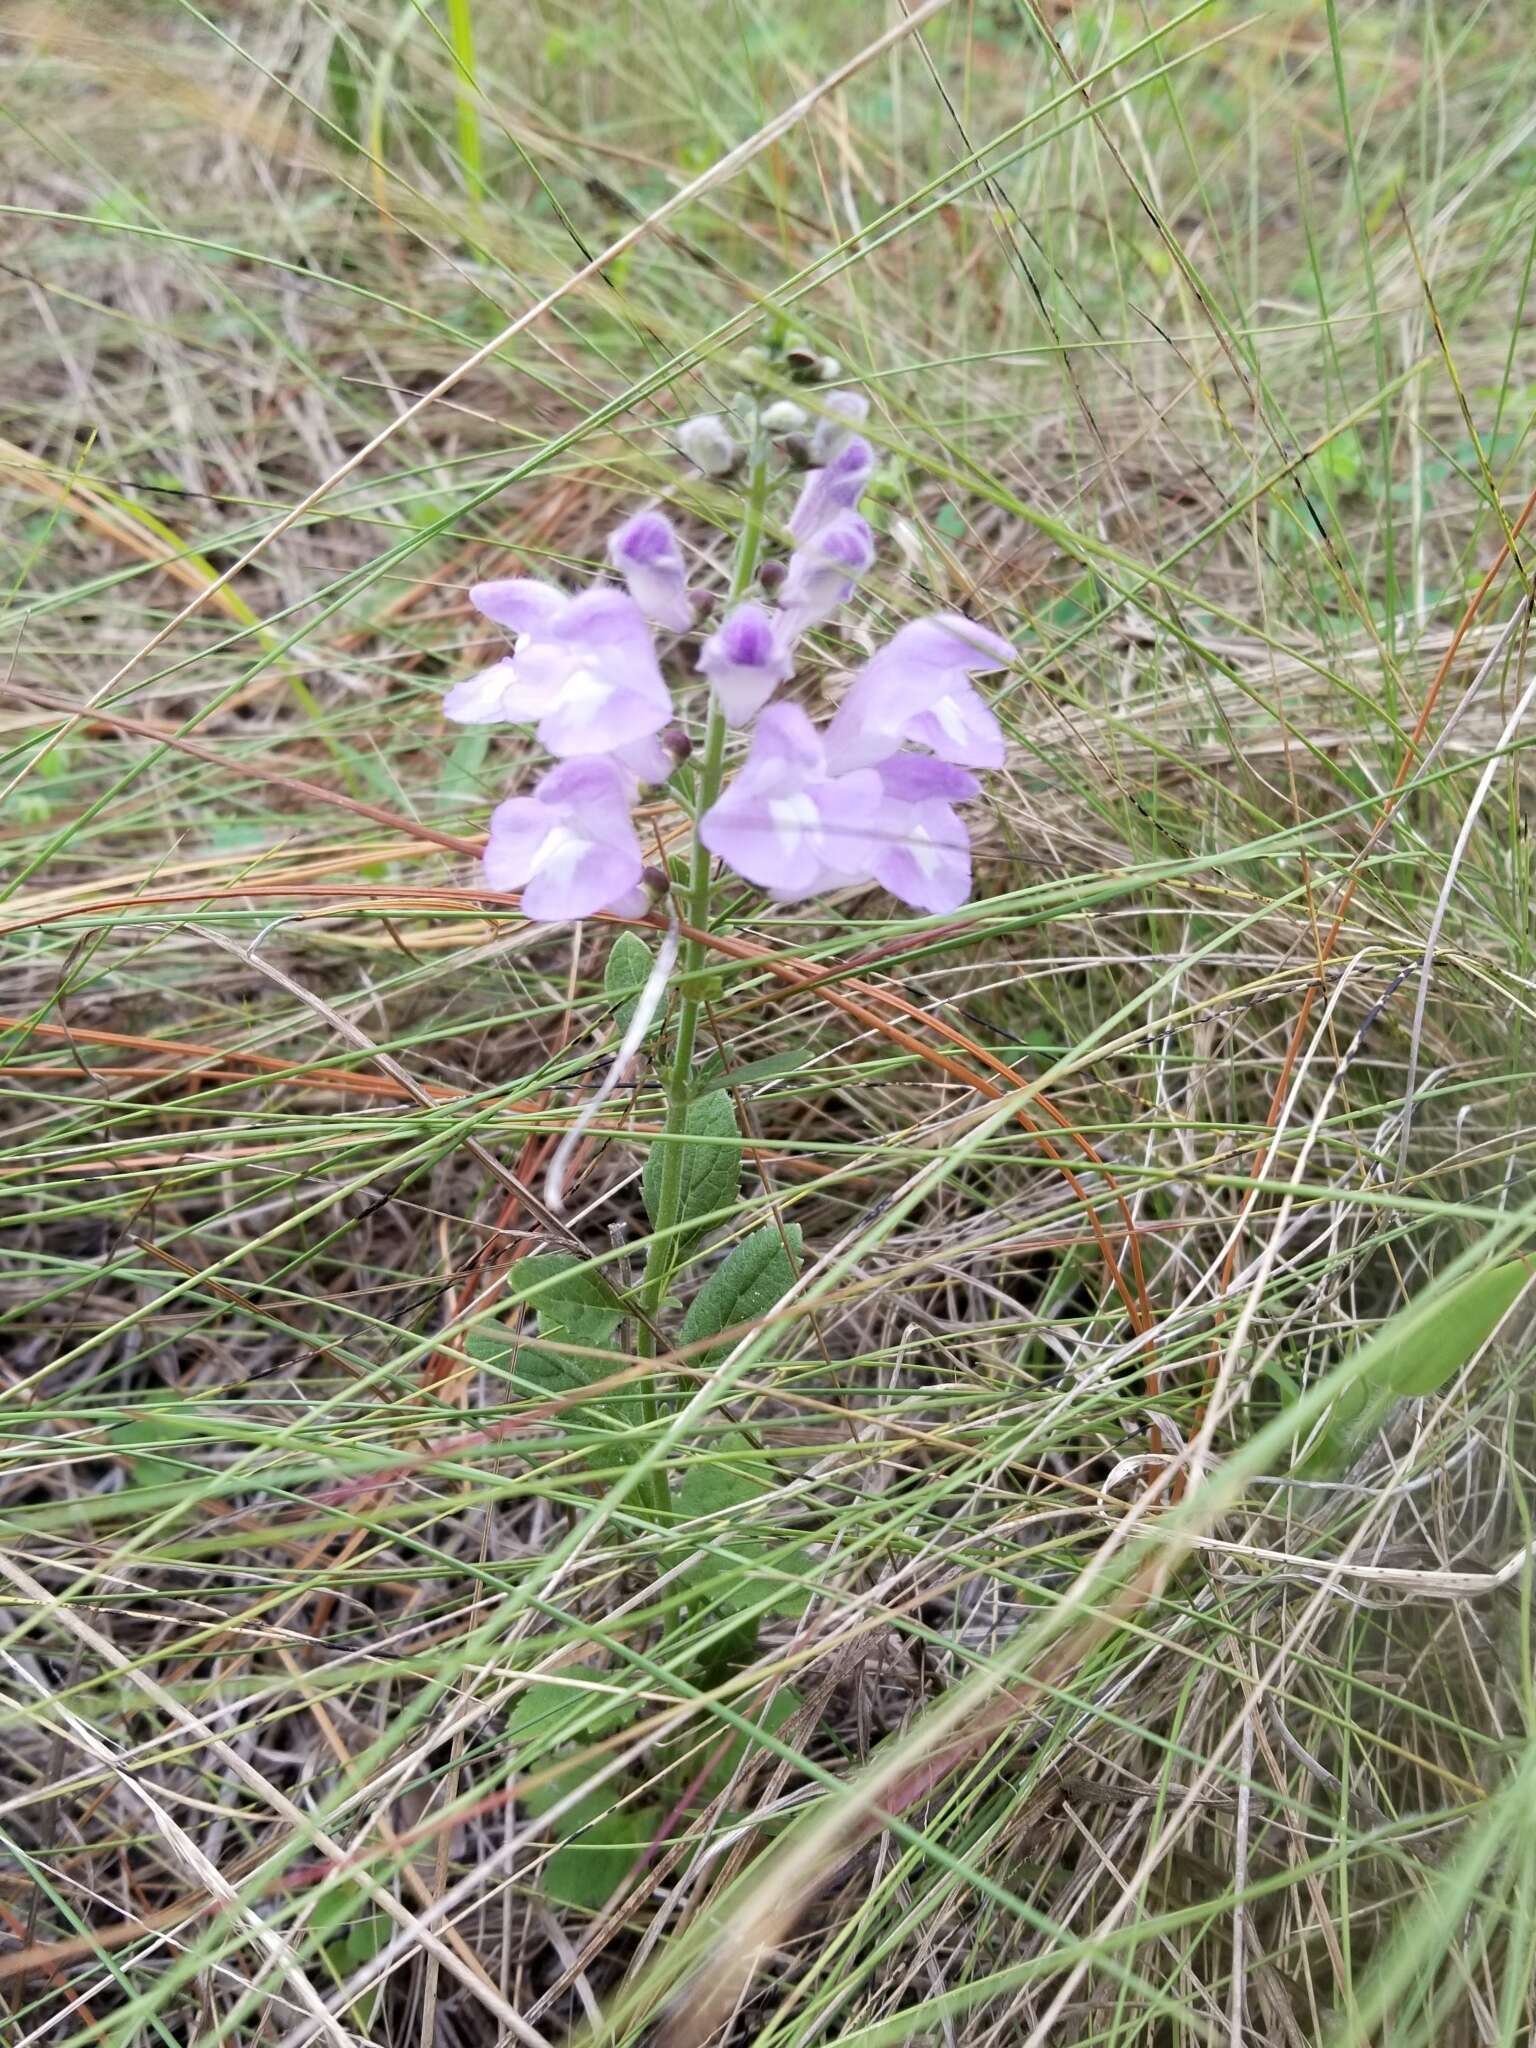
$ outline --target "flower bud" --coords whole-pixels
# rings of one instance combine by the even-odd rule
[[[815,375],[820,359],[819,353],[802,335],[790,336],[785,351],[785,362],[792,375],[800,379],[806,379]]]
[[[777,436],[795,432],[807,426],[808,415],[804,409],[792,400],[782,399],[767,407],[761,415],[761,424],[768,433]]]
[[[717,414],[704,414],[686,421],[677,430],[677,442],[684,456],[705,476],[718,479],[729,475],[739,461],[741,452],[732,438],[723,419]]]
[[[843,373],[843,366],[837,358],[829,355],[821,358],[817,366],[816,374],[817,380],[822,383],[835,382]]]
[[[730,367],[739,378],[749,386],[760,384],[771,375],[772,369],[771,359],[767,350],[758,343],[746,345],[731,361]]]

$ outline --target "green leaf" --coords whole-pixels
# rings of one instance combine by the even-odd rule
[[[1394,1347],[1382,1368],[1383,1378],[1394,1398],[1429,1394],[1448,1382],[1484,1343],[1532,1275],[1530,1263],[1514,1260],[1471,1274],[1447,1291],[1429,1314]]]
[[[490,744],[490,727],[470,725],[464,728],[450,750],[444,767],[442,793],[447,798],[483,800],[485,791],[484,771]]]
[[[653,1227],[659,1227],[659,1206],[665,1153],[673,1144],[681,1149],[681,1182],[677,1221],[687,1223],[717,1215],[733,1206],[739,1194],[742,1146],[730,1097],[714,1091],[693,1101],[688,1107],[685,1135],[652,1145],[645,1164],[641,1185],[645,1208]],[[697,1229],[680,1233],[672,1258],[679,1261],[702,1232],[703,1222],[699,1220]]]
[[[560,1845],[544,1864],[541,1882],[546,1895],[556,1902],[586,1911],[600,1908],[629,1874],[641,1849],[651,1841],[661,1809],[613,1808],[623,1785],[608,1781],[584,1792],[591,1766],[578,1758],[570,1765],[516,1795],[532,1819],[539,1819],[574,1793],[572,1802],[550,1820],[549,1831]],[[536,1679],[517,1699],[505,1723],[505,1739],[515,1750],[519,1773],[539,1773],[569,1754],[571,1739],[598,1739],[633,1716],[632,1701],[613,1692],[605,1675],[588,1665],[563,1666],[560,1677]]]
[[[536,1333],[514,1339],[500,1323],[473,1329],[465,1340],[471,1355],[488,1362],[525,1395],[569,1395],[619,1369],[621,1361],[610,1340],[625,1311],[613,1301],[611,1288],[596,1267],[568,1253],[530,1255],[514,1267],[513,1310],[522,1301],[527,1316],[537,1318]],[[569,1410],[569,1419],[606,1427],[604,1470],[610,1468],[612,1453],[631,1460],[642,1448],[632,1435],[635,1395],[610,1392],[595,1402]],[[600,1356],[575,1355],[553,1347],[568,1346]]]
[[[605,1675],[590,1665],[573,1664],[562,1667],[560,1676],[537,1679],[518,1695],[507,1717],[504,1729],[505,1740],[519,1748],[519,1763],[523,1768],[557,1745],[578,1736],[596,1738],[622,1724],[631,1712],[629,1699],[614,1692]],[[543,1806],[549,1803],[555,1795],[544,1787]],[[531,1811],[541,1811],[541,1806],[530,1799]]]
[[[327,56],[326,74],[336,126],[355,147],[360,142],[362,131],[361,107],[362,97],[357,72],[343,37],[339,33],[333,36]]]
[[[728,1432],[711,1454],[691,1466],[676,1497],[675,1510],[683,1521],[718,1520],[721,1533],[685,1531],[684,1540],[707,1554],[682,1575],[682,1587],[693,1617],[707,1626],[736,1616],[736,1624],[701,1651],[701,1666],[711,1679],[747,1664],[755,1651],[760,1620],[768,1612],[799,1614],[810,1596],[804,1589],[785,1585],[782,1575],[808,1563],[803,1551],[786,1552],[776,1539],[741,1525],[742,1511],[776,1489],[770,1461],[752,1450],[740,1432]],[[754,1571],[753,1564],[774,1556],[774,1572]]]
[[[178,1444],[205,1446],[220,1433],[218,1418],[205,1410],[200,1419],[197,1406],[176,1391],[156,1389],[138,1395],[139,1411],[126,1420],[109,1425],[102,1433],[107,1443],[122,1453],[138,1486],[145,1487],[184,1484],[189,1468],[188,1462],[173,1455]]]
[[[603,1812],[590,1818],[578,1838],[562,1842],[542,1868],[542,1888],[549,1899],[574,1909],[595,1912],[600,1910],[629,1877],[644,1849],[649,1845],[662,1818],[661,1807],[627,1807]],[[580,1806],[559,1817],[561,1830],[581,1812]],[[598,1806],[606,1804],[607,1787],[592,1796]]]
[[[771,1223],[757,1230],[735,1247],[721,1266],[703,1283],[687,1311],[681,1333],[683,1344],[692,1344],[766,1316],[790,1289],[794,1276],[790,1255],[800,1252],[801,1234],[798,1226],[790,1225],[782,1232]],[[694,1361],[710,1365],[731,1347],[724,1345],[712,1348]]]
[[[317,1903],[311,1918],[311,1929],[320,1939],[320,1952],[329,1975],[338,1987],[373,1959],[387,1943],[393,1927],[387,1915],[373,1905],[366,1893],[353,1881],[343,1879],[334,1884]],[[360,1996],[348,2010],[365,2032],[369,2028],[378,1993],[377,1985]]]
[[[614,1024],[621,1034],[628,1028],[639,996],[643,990],[654,965],[650,949],[632,932],[621,932],[616,938],[607,957],[604,973],[605,997],[614,1010]],[[647,1035],[659,1025],[662,1005],[658,1005],[657,1013],[647,1031]]]
[[[1414,1316],[1412,1304],[1402,1319],[1409,1325],[1394,1342],[1391,1323],[1373,1341],[1371,1366],[1343,1389],[1307,1462],[1309,1470],[1324,1471],[1346,1463],[1381,1426],[1395,1401],[1430,1394],[1451,1380],[1487,1340],[1532,1275],[1529,1261],[1516,1259],[1474,1272],[1452,1286],[1424,1314]]]
[[[717,1060],[710,1063],[695,1081],[692,1092],[696,1099],[710,1093],[752,1087],[766,1081],[802,1072],[806,1063],[806,1054],[798,1049],[776,1054],[729,1069]]]
[[[597,1268],[569,1253],[534,1254],[518,1262],[512,1271],[512,1303],[525,1302],[527,1310],[537,1315],[540,1339],[592,1348],[605,1347],[624,1311],[614,1302],[612,1289]],[[587,1378],[600,1375],[584,1361],[570,1361]]]
[[[751,1448],[742,1432],[729,1430],[719,1441],[718,1446],[690,1466],[677,1495],[676,1510],[681,1519],[691,1520],[719,1514],[726,1515],[736,1508],[747,1506],[774,1490],[773,1468],[767,1459]]]
[[[711,1799],[724,1789],[748,1754],[760,1751],[764,1747],[742,1731],[733,1734],[720,1757],[711,1765],[699,1795],[705,1800]],[[792,1686],[785,1685],[778,1689],[762,1710],[750,1716],[755,1726],[770,1734],[776,1733],[803,1704],[801,1697]]]
[[[1350,495],[1358,491],[1364,483],[1366,470],[1366,456],[1359,434],[1353,427],[1346,427],[1335,434],[1317,451],[1312,460],[1323,481],[1325,488],[1331,487],[1343,495]]]

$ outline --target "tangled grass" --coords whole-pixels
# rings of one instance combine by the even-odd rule
[[[8,2045],[664,2043],[1516,2044],[1530,2041],[1536,1925],[1528,1310],[1456,1311],[1529,1237],[1531,918],[1524,765],[1536,147],[1528,25],[1514,6],[1126,6],[525,0],[174,7],[8,9],[0,459],[7,632],[0,981],[7,1198],[0,1264],[0,1926]],[[541,1171],[614,1047],[608,924],[536,929],[478,885],[473,853],[522,743],[444,726],[439,697],[483,647],[466,588],[482,574],[593,568],[616,507],[665,492],[708,584],[724,583],[735,501],[674,461],[675,425],[715,401],[731,355],[776,318],[808,331],[873,394],[882,567],[802,684],[814,704],[891,624],[937,604],[965,606],[1022,652],[996,703],[1014,746],[978,824],[978,902],[948,921],[902,919],[867,892],[785,911],[744,890],[715,930],[706,1026],[749,1134],[742,1197],[679,1278],[684,1297],[764,1223],[800,1233],[795,1290],[721,1355],[671,1346],[649,1459],[691,1503],[674,1532],[640,1514],[610,1416],[519,1383],[520,1260],[550,1245]],[[638,1177],[662,1123],[650,1067],[610,1103],[581,1173],[573,1232],[622,1288],[648,1239]],[[1306,1451],[1343,1389],[1429,1346],[1435,1391],[1394,1401],[1326,1477]],[[739,1623],[742,1559],[765,1594],[751,1658],[715,1679],[707,1652]],[[744,1439],[771,1480],[747,1506],[719,1485]],[[688,835],[667,799],[646,820],[664,854]]]

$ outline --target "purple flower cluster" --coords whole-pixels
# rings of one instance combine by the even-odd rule
[[[857,508],[873,468],[873,449],[858,433],[868,401],[839,392],[812,443],[821,465],[808,471],[787,527],[794,545],[773,607],[751,598],[735,606],[703,643],[697,662],[728,725],[755,725],[747,759],[698,822],[701,843],[746,879],[790,902],[839,886],[875,881],[913,909],[947,913],[970,897],[969,834],[955,806],[979,794],[975,770],[1002,766],[1004,736],[972,678],[1010,665],[1013,651],[1001,637],[956,614],[939,614],[905,625],[858,671],[823,731],[796,705],[770,701],[793,672],[798,641],[837,612],[874,559],[873,535]],[[643,857],[631,814],[641,784],[666,779],[674,760],[658,736],[673,714],[652,631],[687,632],[695,609],[676,532],[660,512],[642,511],[609,536],[608,559],[626,587],[596,586],[575,598],[542,581],[517,577],[475,586],[471,603],[514,635],[513,653],[449,691],[443,709],[459,723],[529,723],[555,761],[531,793],[506,800],[493,812],[484,870],[492,888],[521,891],[526,914],[540,920],[576,919],[604,910],[630,916],[644,908]]]

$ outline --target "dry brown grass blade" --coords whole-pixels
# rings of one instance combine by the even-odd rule
[[[951,4],[949,0],[920,0],[920,4],[819,80],[793,102],[593,256],[400,411],[284,514],[179,612],[149,637],[103,684],[97,695],[106,695],[143,659],[235,580],[282,535],[301,522],[342,483],[370,461],[395,436],[419,420],[473,371],[498,356],[510,343],[565,300],[600,278],[610,265],[697,200],[729,180],[802,122],[810,111]]]
[[[813,995],[990,1100],[999,1100],[1009,1091],[993,1079],[905,1031],[867,1004],[883,1003],[921,1023],[937,1023],[943,1034],[1021,1090],[1024,1085],[1012,1070],[944,1020],[934,1020],[893,991],[787,960],[765,946],[684,926],[682,935],[730,958],[757,965],[791,987]],[[1036,1095],[1060,1129],[1068,1132],[1105,1179],[1121,1214],[1136,1289],[1127,1280],[1088,1190],[1023,1104],[1015,1114],[1065,1179],[1081,1205],[1104,1262],[1107,1277],[1124,1304],[1134,1330],[1149,1337],[1154,1319],[1146,1294],[1136,1225],[1110,1171],[1092,1146],[1039,1090]],[[439,834],[297,778],[263,767],[249,767],[249,772],[325,802],[334,803],[455,849],[478,854],[480,844]],[[69,907],[72,916],[158,902],[214,901],[221,893],[235,899],[272,894],[327,893],[256,884],[232,891],[151,891],[132,897]],[[517,895],[487,891],[337,890],[332,895],[376,895],[390,900],[517,903]],[[225,762],[215,751],[177,734],[171,743],[244,773],[250,764]],[[48,921],[45,913],[0,925],[0,934]],[[661,931],[664,921],[656,917],[636,920],[601,920]],[[405,1082],[410,1091],[420,1095],[419,1083]],[[130,730],[145,722],[122,720]],[[160,728],[151,728],[152,737],[165,737]]]
[[[178,551],[177,544],[150,526],[136,522],[82,476],[58,473],[39,457],[9,441],[0,438],[0,473],[10,472],[13,482],[43,502],[74,512],[85,525],[116,548],[158,568],[184,587],[200,594],[210,590],[212,574]],[[217,607],[238,624],[250,626],[252,614],[234,592],[226,588],[217,591]]]
[[[1122,1624],[1156,1600],[1191,1546],[1188,1535],[1164,1543],[1110,1597],[1043,1650],[1031,1671],[978,1711],[970,1711],[979,1687],[973,1681],[956,1688],[925,1715],[921,1725],[934,1731],[934,1750],[913,1765],[898,1756],[868,1768],[823,1818],[794,1837],[719,1927],[706,1960],[690,1979],[685,1996],[668,2007],[658,2038],[666,2048],[702,2048],[716,2033],[760,1967],[783,1944],[814,1901],[869,1836],[916,1807],[955,1772],[1011,1730],[1051,1692],[1067,1684]],[[1069,1599],[1080,1604],[1132,1531],[1166,1491],[1172,1467],[1165,1467],[1081,1576]]]
[[[96,705],[84,706],[33,687],[12,682],[9,687],[19,698],[66,717],[88,720],[128,735],[145,738],[297,796],[344,810],[390,829],[458,853],[478,857],[482,842],[439,832],[386,809],[257,762],[232,762],[218,749],[158,723],[118,713]]]
[[[1479,610],[1514,551],[1514,544],[1536,511],[1536,493],[1533,489],[1463,611],[1436,670],[1405,747],[1392,786],[1384,798],[1379,815],[1352,864],[1333,919],[1319,946],[1315,977],[1305,991],[1269,1101],[1265,1128],[1272,1132],[1279,1118],[1322,984],[1322,972],[1338,944],[1369,856],[1394,816],[1440,695]],[[1244,1195],[1220,1274],[1223,1292],[1230,1287],[1239,1252],[1243,1226],[1257,1195],[1256,1189]],[[1268,1139],[1255,1152],[1251,1172],[1256,1182],[1263,1177],[1269,1150]]]

